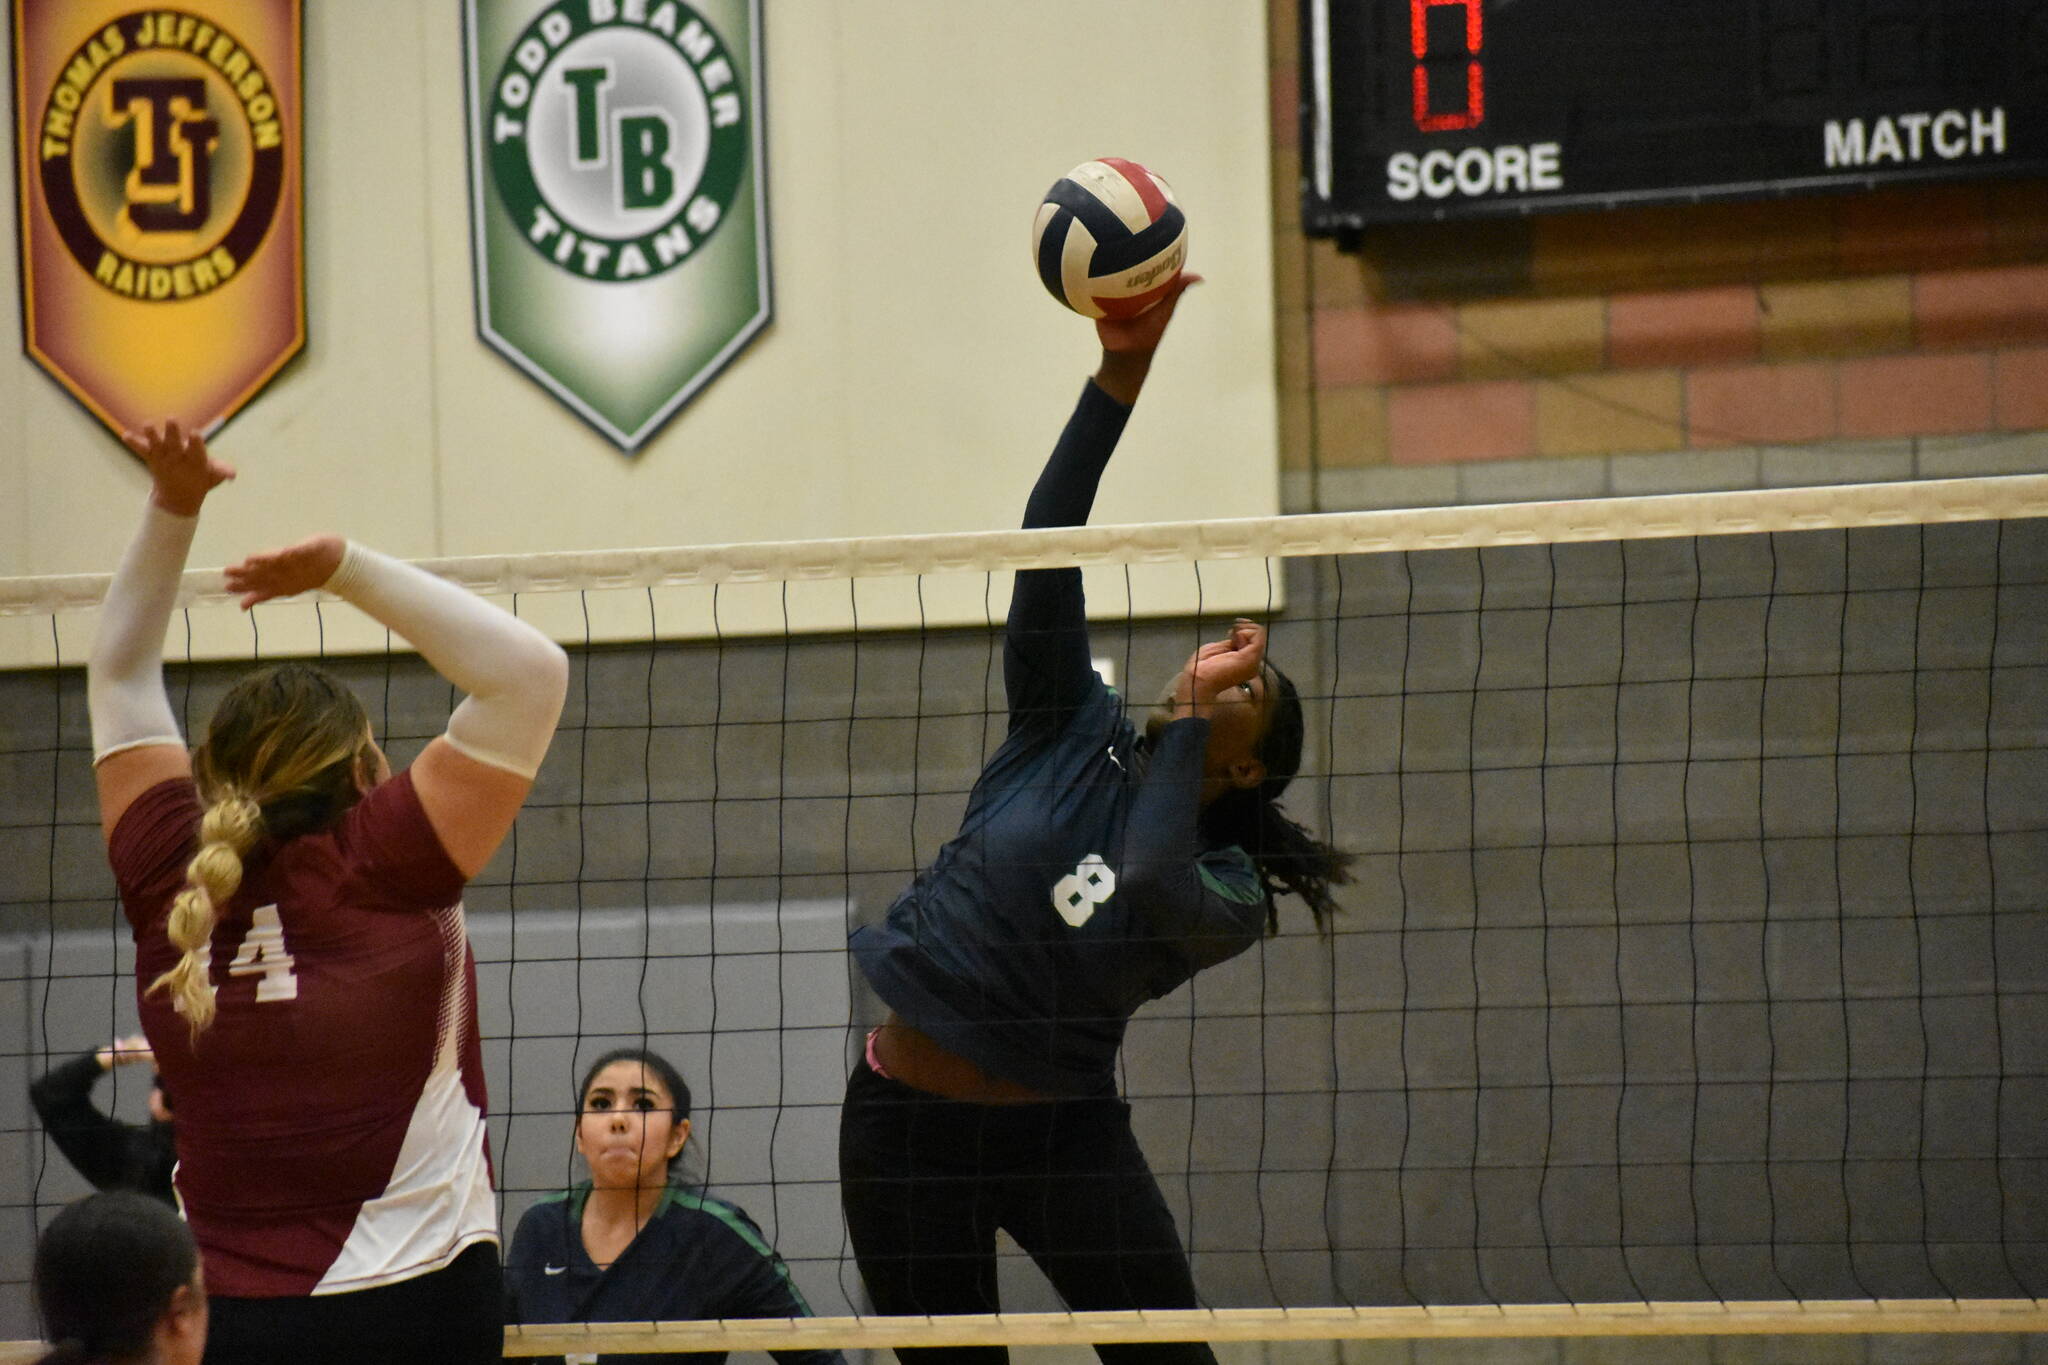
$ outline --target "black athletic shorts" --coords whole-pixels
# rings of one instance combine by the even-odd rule
[[[203,1365],[325,1365],[329,1362],[374,1365],[478,1365],[503,1359],[504,1298],[499,1247],[491,1242],[468,1247],[442,1270],[390,1285],[342,1294],[286,1298],[209,1297],[209,1333]]]

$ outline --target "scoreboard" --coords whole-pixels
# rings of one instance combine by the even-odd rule
[[[1304,221],[1309,232],[1334,235],[1381,223],[1774,195],[1981,176],[2048,176],[2048,0],[1301,0]]]

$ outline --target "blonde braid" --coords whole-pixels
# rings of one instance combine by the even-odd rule
[[[178,1011],[186,1016],[194,1040],[212,1023],[215,1013],[215,993],[209,977],[211,935],[220,910],[239,888],[243,872],[242,856],[263,832],[262,811],[257,802],[246,794],[229,791],[207,809],[200,824],[200,850],[187,866],[187,887],[175,897],[167,922],[167,934],[173,946],[182,950],[180,961],[150,984],[149,994],[169,988]]]

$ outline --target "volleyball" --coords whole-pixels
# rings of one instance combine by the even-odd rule
[[[1038,208],[1033,231],[1033,252],[1043,286],[1062,304],[1089,317],[1129,318],[1139,315],[1161,299],[1179,275],[1187,257],[1186,221],[1167,182],[1143,166],[1123,158],[1104,158],[1083,162],[1053,184]]]

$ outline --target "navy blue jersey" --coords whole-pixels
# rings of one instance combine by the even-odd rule
[[[618,1259],[602,1270],[590,1259],[581,1240],[581,1219],[592,1186],[585,1182],[532,1206],[521,1219],[505,1264],[509,1321],[522,1324],[630,1322],[810,1316],[810,1309],[790,1277],[786,1266],[746,1213],[731,1203],[673,1186],[665,1192],[652,1217]],[[698,1352],[682,1354],[604,1354],[605,1365],[654,1365],[679,1359],[722,1361],[725,1353]],[[839,1351],[774,1352],[781,1365],[845,1365]]]
[[[984,1071],[1052,1095],[1090,1095],[1113,1089],[1113,1065],[1129,1017],[1139,1006],[1258,941],[1265,923],[1268,897],[1255,867],[1240,847],[1205,847],[1197,829],[1209,721],[1189,718],[1167,724],[1149,750],[1138,741],[1120,698],[1093,672],[1079,568],[1022,571],[1016,578],[1004,645],[1009,732],[975,785],[960,831],[892,906],[884,923],[856,930],[850,945],[875,991],[906,1021]],[[1025,527],[1081,524],[1130,410],[1088,384],[1027,506]]]

